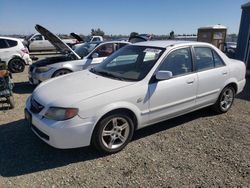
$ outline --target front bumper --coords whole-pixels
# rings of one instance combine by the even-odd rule
[[[33,70],[29,70],[28,75],[30,84],[37,85],[40,83],[49,79],[53,77],[52,76],[54,72],[53,68],[52,70],[51,68],[49,71],[42,73],[36,73],[36,69],[35,71],[36,68],[33,68]]]
[[[43,110],[37,114],[31,112],[30,107],[30,98],[27,99],[26,105],[26,109],[31,116],[30,126],[32,131],[42,140],[48,144],[56,148],[62,149],[75,148],[82,147],[90,145],[91,141],[92,132],[94,128],[94,122],[89,119],[83,119],[77,116],[69,120],[63,121],[56,121],[45,118],[40,114],[44,114]]]

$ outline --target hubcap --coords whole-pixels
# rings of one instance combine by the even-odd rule
[[[220,103],[220,105],[222,109],[222,110],[227,111],[231,106],[233,101],[234,95],[232,89],[228,88],[229,89],[226,89],[222,95]]]
[[[117,118],[112,118],[111,120],[107,122],[103,129],[102,134],[102,142],[104,145],[106,147],[110,149],[114,149],[118,148],[123,145],[126,141],[129,135],[130,127],[128,122],[125,118],[119,117],[115,117]]]

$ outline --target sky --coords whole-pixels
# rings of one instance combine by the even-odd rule
[[[107,34],[111,34],[116,35],[120,34],[129,35],[131,32],[159,34],[169,34],[172,30],[177,34],[196,34],[199,27],[217,24],[225,25],[228,29],[228,33],[238,34],[241,15],[241,5],[250,1],[248,0],[104,0],[43,0],[0,0],[0,34],[30,34],[35,32],[34,24],[39,24],[45,27],[54,33],[59,34],[67,34],[74,32],[81,34],[88,35],[93,27],[95,29],[100,28]]]

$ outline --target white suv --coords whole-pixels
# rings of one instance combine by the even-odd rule
[[[30,58],[28,49],[25,47],[24,46],[20,39],[7,37],[0,37],[0,59],[3,61],[7,62],[9,70],[14,73],[20,72],[24,72],[23,71],[25,67],[25,64],[31,64],[32,62],[31,58]]]

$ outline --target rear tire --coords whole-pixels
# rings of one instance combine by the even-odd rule
[[[226,86],[222,91],[220,94],[219,98],[218,98],[216,103],[212,106],[213,110],[219,113],[226,113],[231,107],[233,103],[235,96],[235,89],[231,86]]]
[[[98,150],[104,153],[109,154],[115,153],[121,151],[129,142],[132,138],[134,131],[134,124],[131,118],[125,113],[118,113],[116,114],[112,114],[100,120],[98,124],[97,124],[92,136],[92,143],[95,147]]]
[[[9,61],[8,66],[9,71],[13,73],[19,73],[24,71],[25,67],[25,63],[19,58],[13,58],[13,59]]]
[[[55,71],[55,72],[52,77],[56,77],[67,74],[71,73],[73,71],[71,71],[67,69],[62,69]]]

